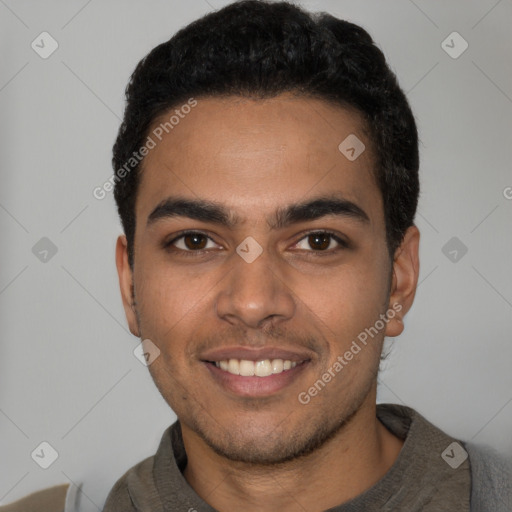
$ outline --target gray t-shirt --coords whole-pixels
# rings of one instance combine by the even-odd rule
[[[377,404],[377,417],[392,433],[405,440],[404,444],[394,464],[379,482],[350,501],[328,510],[328,512],[447,512],[469,512],[471,485],[470,465],[462,444],[458,442],[427,421],[424,417],[409,407],[390,404]],[[179,421],[165,430],[156,454],[144,460],[126,472],[116,483],[109,494],[103,512],[162,512],[194,510],[198,512],[216,512],[213,508],[201,499],[189,485],[182,474],[187,462]]]

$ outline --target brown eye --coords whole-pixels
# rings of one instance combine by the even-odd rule
[[[319,253],[323,252],[328,253],[334,253],[341,249],[348,248],[348,243],[333,233],[325,231],[319,231],[317,232],[313,232],[308,234],[295,245],[300,249],[304,249],[306,252]]]
[[[189,232],[184,232],[170,241],[165,243],[164,244],[164,248],[168,250],[176,253],[178,252],[185,255],[205,254],[201,252],[215,247],[216,245],[210,237],[203,233],[191,231]]]
[[[207,241],[207,237],[199,233],[193,233],[191,234],[187,234],[182,237],[185,245],[188,249],[193,250],[200,250],[205,248]]]
[[[331,240],[331,235],[324,233],[316,233],[308,235],[308,242],[312,248],[320,250],[324,250],[328,248],[330,244]]]

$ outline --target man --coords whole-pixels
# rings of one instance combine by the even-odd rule
[[[196,21],[153,50],[138,65],[128,85],[125,116],[114,147],[115,195],[125,234],[117,240],[116,259],[123,302],[131,333],[141,338],[151,375],[162,395],[179,419],[164,432],[158,452],[121,476],[107,498],[104,511],[373,511],[427,511],[510,510],[511,473],[506,461],[445,434],[412,409],[389,404],[376,406],[377,376],[384,337],[396,337],[403,331],[403,319],[413,302],[419,273],[419,231],[413,223],[419,191],[417,130],[409,105],[382,53],[362,28],[328,15],[313,16],[290,3],[237,2]]]

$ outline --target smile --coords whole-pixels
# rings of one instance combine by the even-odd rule
[[[212,362],[217,368],[234,375],[239,375],[245,377],[253,377],[251,376],[264,377],[280,374],[297,366],[297,364],[301,364],[303,361],[298,363],[295,361],[279,359],[267,359],[255,361],[244,359],[236,359],[232,358]]]

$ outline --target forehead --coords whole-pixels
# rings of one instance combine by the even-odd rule
[[[137,217],[147,218],[154,206],[169,196],[182,196],[219,202],[232,206],[242,217],[273,210],[277,206],[320,194],[340,192],[347,199],[364,204],[377,215],[380,205],[380,195],[373,176],[373,157],[370,142],[359,114],[321,100],[283,94],[272,99],[258,100],[237,97],[219,98],[198,98],[195,108],[181,110],[179,105],[154,121],[149,134],[156,144],[143,161],[136,206]],[[353,159],[353,146],[360,155]],[[173,124],[168,122],[174,114]]]

